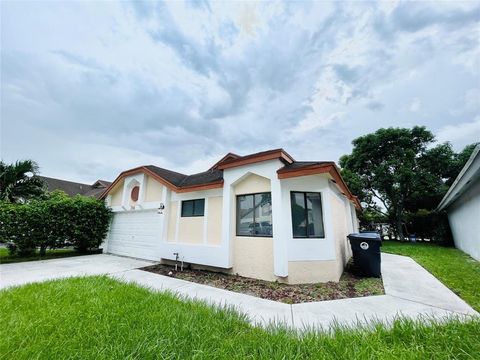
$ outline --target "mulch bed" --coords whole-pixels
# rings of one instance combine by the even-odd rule
[[[308,302],[349,298],[384,294],[383,284],[381,279],[371,278],[363,278],[355,274],[352,266],[349,264],[346,269],[339,282],[333,282],[310,284],[304,284],[290,285],[277,282],[272,282],[216,272],[186,268],[182,271],[175,271],[174,266],[160,264],[142,268],[141,270],[147,271],[180,279],[262,298],[290,304]]]

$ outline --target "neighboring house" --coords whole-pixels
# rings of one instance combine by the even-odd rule
[[[43,180],[46,185],[47,191],[61,190],[70,196],[78,195],[89,196],[99,198],[102,193],[111,185],[111,182],[106,181],[102,180],[98,180],[92,185],[88,184],[78,183],[59,179],[42,176],[38,176]]]
[[[351,194],[333,162],[297,162],[281,148],[244,156],[229,153],[207,171],[189,176],[150,165],[143,166],[122,172],[102,196],[113,209],[114,215],[105,246],[106,252],[121,255],[153,260],[183,260],[187,263],[211,267],[248,277],[291,283],[307,283],[331,281],[338,281],[351,254],[346,235],[359,230],[355,208],[360,209],[358,199]]]
[[[455,246],[470,255],[475,259],[480,261],[480,145],[477,145],[471,156],[438,206],[437,210],[446,210],[448,215],[450,225],[452,230]]]

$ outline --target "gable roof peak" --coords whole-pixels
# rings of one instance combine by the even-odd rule
[[[228,153],[213,165],[209,170],[217,169],[219,165],[230,160],[232,160],[240,158],[241,156],[237,154],[230,152],[228,152]]]
[[[240,166],[251,164],[259,162],[271,160],[278,159],[286,164],[290,164],[296,161],[285,150],[281,148],[276,149],[268,150],[250,154],[236,158],[223,161],[221,164],[218,164],[218,169],[222,170],[225,169]]]

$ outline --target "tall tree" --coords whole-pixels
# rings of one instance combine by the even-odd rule
[[[345,179],[348,185],[352,187],[368,210],[380,213],[387,217],[395,228],[399,238],[404,239],[404,226],[408,213],[417,211],[421,209],[434,209],[452,182],[475,146],[466,147],[459,155],[455,153],[450,144],[446,143],[431,147],[435,140],[434,135],[424,127],[417,126],[410,129],[402,128],[379,129],[374,133],[357,138],[352,143],[354,147],[352,153],[341,157],[340,164]]]
[[[454,151],[450,143],[443,143],[429,149],[418,159],[419,169],[421,175],[416,178],[415,190],[411,197],[407,201],[406,209],[413,213],[421,209],[427,210],[431,210],[435,209],[456,178],[475,148],[476,144],[467,145],[461,152],[457,153]]]
[[[0,160],[0,200],[11,202],[22,202],[40,195],[44,193],[44,183],[38,176],[38,166],[33,160],[25,160],[21,161],[18,161],[12,164],[7,164]]]

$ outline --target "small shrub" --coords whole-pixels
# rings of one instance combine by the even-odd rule
[[[10,256],[16,255],[18,251],[18,249],[15,243],[13,242],[8,242],[6,245],[8,252]]]

